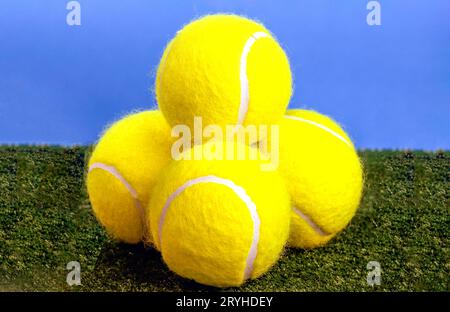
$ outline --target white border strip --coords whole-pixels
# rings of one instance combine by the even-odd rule
[[[230,189],[245,203],[253,221],[253,236],[250,248],[246,261],[246,266],[244,272],[244,280],[250,278],[255,260],[257,255],[257,250],[260,234],[260,220],[255,203],[252,200],[246,193],[245,189],[235,184],[233,181],[212,175],[209,175],[189,180],[173,192],[168,198],[162,210],[159,221],[158,228],[158,238],[155,240],[159,243],[159,248],[162,252],[162,231],[167,212],[173,200],[185,190],[193,185],[201,183],[214,183],[226,186]]]
[[[238,118],[237,125],[242,125],[243,124],[247,114],[250,97],[249,92],[249,84],[247,74],[247,58],[253,44],[260,38],[269,37],[268,33],[262,32],[256,32],[250,36],[250,38],[246,42],[243,49],[240,60],[240,74],[241,94],[239,110],[238,114]]]
[[[322,236],[326,236],[330,235],[321,229],[318,225],[314,223],[310,217],[306,215],[298,209],[296,207],[292,207],[292,209],[294,212],[296,214],[302,219],[310,225],[316,233]]]
[[[94,171],[92,170],[97,169],[103,170],[109,173],[119,180],[126,188],[129,192],[134,201],[135,206],[141,216],[141,220],[144,232],[144,239],[147,234],[145,219],[144,220],[145,213],[144,208],[141,202],[138,197],[138,193],[131,185],[120,173],[114,166],[107,165],[99,162],[96,162],[89,166],[88,172]]]
[[[285,115],[285,117],[291,119],[303,122],[308,123],[317,127],[321,128],[321,129],[326,131],[334,136],[346,144],[350,147],[352,147],[352,144],[345,138],[339,134],[327,127],[314,121],[291,115]]]

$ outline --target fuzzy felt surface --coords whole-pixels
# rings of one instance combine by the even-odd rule
[[[161,232],[158,231],[158,226],[164,206],[170,196],[181,186],[190,180],[206,176],[213,176],[228,180],[242,188],[255,205],[260,223],[259,238],[256,257],[252,267],[251,278],[256,278],[268,270],[280,256],[288,238],[290,221],[290,204],[289,197],[283,178],[275,171],[260,171],[260,160],[184,160],[172,161],[154,189],[150,200],[148,221],[155,242],[161,242],[156,246],[161,250],[163,259],[171,270],[184,277],[208,285],[221,287],[241,285],[244,281],[246,263],[254,235],[254,228],[252,218],[248,208],[240,197],[228,187],[215,183],[199,183],[185,189],[172,200],[167,210]],[[210,148],[211,142],[193,147],[184,153],[201,152]],[[251,147],[244,146],[248,151]]]
[[[216,124],[221,126],[229,124],[237,124],[242,94],[240,71],[244,47],[249,39],[256,33],[263,32],[266,36],[255,40],[247,54],[245,75],[248,82],[248,105],[243,123],[244,125],[273,124],[283,116],[292,92],[292,79],[288,58],[279,44],[264,26],[256,22],[240,16],[219,14],[205,16],[186,25],[169,43],[161,59],[156,78],[156,95],[159,107],[171,125],[183,124],[192,127],[194,116],[202,116],[204,125]]]
[[[170,129],[162,115],[159,111],[146,111],[127,116],[112,125],[104,134],[96,146],[89,162],[89,166],[95,163],[99,163],[114,167],[136,192],[137,200],[143,209],[147,206],[151,190],[158,179],[161,171],[169,161],[171,144]],[[92,207],[95,214],[99,221],[114,238],[129,243],[136,243],[142,240],[144,234],[143,219],[135,200],[130,192],[119,179],[106,170],[94,169],[87,174],[87,187]]]
[[[329,118],[316,112],[304,110],[288,110],[287,115],[280,124],[280,170],[285,178],[291,197],[293,207],[292,214],[291,234],[289,241],[289,246],[304,248],[311,248],[323,245],[329,241],[334,235],[346,227],[354,215],[360,201],[363,185],[363,171],[357,154],[348,136],[336,122]],[[326,131],[322,128],[311,123],[299,120],[311,121],[324,126],[331,131]],[[285,118],[293,116],[300,119]],[[347,144],[340,138],[347,140]]]

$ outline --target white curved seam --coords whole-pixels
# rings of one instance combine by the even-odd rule
[[[346,144],[350,147],[352,147],[352,144],[345,138],[336,132],[329,128],[325,126],[314,121],[310,120],[295,116],[289,115],[285,115],[285,117],[291,119],[303,122],[308,123],[312,125],[320,128],[325,131],[326,131],[345,143]]]
[[[138,197],[138,193],[124,177],[120,173],[114,166],[107,165],[103,163],[96,162],[89,166],[88,173],[95,169],[100,169],[105,171],[109,173],[119,180],[125,187],[129,192],[134,202],[135,207],[138,211],[141,217],[141,221],[144,231],[144,236],[146,236],[146,228],[144,218],[145,212],[141,202]]]
[[[250,98],[249,89],[249,84],[247,74],[247,58],[253,44],[260,38],[269,37],[268,33],[262,32],[254,32],[249,38],[246,42],[243,49],[240,60],[240,80],[241,94],[237,125],[242,125],[243,124],[248,111],[248,107]]]
[[[257,255],[257,251],[260,235],[260,220],[255,203],[252,200],[247,194],[244,188],[235,184],[233,181],[212,175],[209,175],[189,180],[181,186],[179,187],[169,196],[164,205],[159,219],[158,228],[158,236],[157,241],[159,245],[159,249],[162,250],[162,232],[164,223],[168,209],[175,198],[188,188],[196,184],[203,183],[214,183],[226,186],[234,192],[245,204],[251,216],[253,223],[253,234],[252,241],[246,261],[246,266],[244,270],[244,281],[250,277],[253,270],[253,266]]]
[[[322,236],[328,236],[329,234],[322,230],[318,225],[314,223],[310,217],[306,215],[298,209],[296,207],[292,207],[292,209],[297,215],[311,226],[316,233]]]

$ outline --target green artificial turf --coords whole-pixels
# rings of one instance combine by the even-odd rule
[[[85,165],[90,149],[86,147],[14,147],[2,146],[0,150],[0,290],[73,291],[150,291],[209,290],[213,289],[179,277],[169,271],[155,250],[140,245],[130,246],[112,241],[98,224],[92,213],[84,185]],[[450,261],[449,253],[450,221],[449,204],[450,152],[363,151],[359,152],[365,167],[365,188],[362,203],[350,226],[325,247],[308,251],[287,249],[283,256],[267,274],[238,288],[226,289],[233,291],[368,291],[374,290],[413,291],[449,291]],[[68,286],[66,282],[66,263],[77,260],[81,265],[81,286]],[[369,271],[366,266],[369,261],[379,261],[382,271],[380,286],[368,286],[366,279]]]

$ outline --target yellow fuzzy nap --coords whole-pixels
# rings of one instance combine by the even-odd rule
[[[288,238],[290,219],[290,204],[288,192],[280,175],[275,171],[267,172],[261,171],[261,160],[173,160],[153,190],[149,206],[148,222],[155,245],[162,253],[163,259],[171,270],[184,277],[204,284],[218,287],[239,286],[248,278],[256,278],[268,270],[278,259]],[[245,271],[248,266],[248,256],[255,236],[254,229],[255,224],[247,205],[230,187],[209,181],[194,184],[177,193],[185,183],[204,177],[214,177],[225,180],[242,189],[255,205],[260,224],[259,239],[257,243],[256,256],[247,277]],[[213,142],[209,142],[203,145],[198,145],[185,152],[192,154],[211,150]],[[243,146],[248,156],[251,147]]]
[[[159,178],[160,173],[171,157],[170,152],[171,145],[170,128],[159,111],[146,111],[127,116],[114,124],[106,131],[96,146],[89,161],[90,171],[87,176],[87,187],[92,208],[98,220],[114,238],[129,243],[136,243],[142,240],[144,233],[142,210],[146,208],[153,186]],[[93,164],[103,164],[110,168],[114,168],[136,193],[135,199],[123,182],[109,171],[100,168],[92,169]]]
[[[288,242],[290,246],[302,248],[313,248],[325,244],[340,231],[345,228],[354,215],[359,205],[363,184],[362,167],[355,149],[350,139],[340,126],[328,117],[312,111],[304,110],[288,110],[286,115],[280,123],[280,133],[279,148],[280,162],[279,169],[286,181],[292,199],[292,218],[290,238]]]
[[[205,16],[185,26],[169,43],[161,59],[156,78],[156,95],[159,106],[171,126],[180,124],[187,125],[192,129],[194,116],[202,117],[204,126],[212,124],[222,126],[240,124],[247,125],[272,124],[279,121],[283,115],[288,104],[292,90],[291,72],[288,60],[283,50],[267,29],[262,25],[246,18],[234,15],[217,14]],[[241,74],[241,65],[244,66],[245,77],[248,81],[248,108],[241,124],[239,120],[239,110],[243,94]],[[254,39],[254,43],[249,46],[247,57],[242,60],[245,44]],[[254,33],[265,33],[266,37],[259,38]]]

